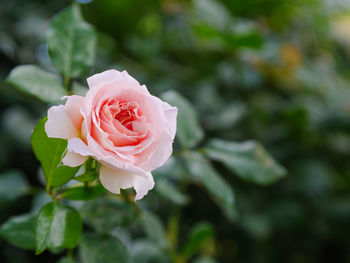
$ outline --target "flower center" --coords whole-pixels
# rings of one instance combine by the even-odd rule
[[[115,114],[114,118],[120,122],[123,126],[129,130],[133,131],[134,130],[133,125],[133,121],[137,120],[141,117],[140,116],[139,108],[137,104],[133,102],[130,102],[126,103],[118,103],[118,109],[115,113]]]

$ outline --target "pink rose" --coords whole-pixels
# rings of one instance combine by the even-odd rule
[[[149,93],[146,86],[140,84],[125,71],[108,70],[88,78],[89,90],[85,97],[75,95],[66,97],[67,101],[65,105],[52,106],[48,111],[48,120],[45,127],[48,137],[68,139],[67,152],[62,161],[66,165],[74,167],[83,164],[89,155],[101,163],[100,180],[104,187],[114,193],[120,193],[120,189],[134,187],[136,191],[136,200],[141,199],[148,191],[154,187],[154,182],[151,172],[165,163],[172,153],[172,145],[176,131],[176,124],[177,108],[172,106]]]

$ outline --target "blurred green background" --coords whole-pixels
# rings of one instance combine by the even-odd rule
[[[182,208],[179,241],[181,245],[194,223],[205,221],[213,225],[216,240],[204,247],[203,254],[215,257],[217,262],[264,262],[268,263],[279,262],[350,262],[350,4],[349,0],[166,0],[80,0],[84,17],[98,32],[97,50],[95,67],[86,76],[112,68],[126,70],[140,82],[145,84],[152,94],[158,95],[167,90],[175,90],[188,99],[196,110],[205,133],[203,144],[212,137],[236,141],[256,139],[288,170],[287,176],[275,184],[264,186],[242,180],[219,163],[212,163],[234,189],[237,218],[232,222],[226,218],[201,187],[192,184],[182,191],[192,200]],[[5,222],[9,217],[36,209],[42,200],[37,195],[43,187],[37,172],[39,164],[31,150],[30,137],[34,124],[46,113],[47,105],[15,91],[4,80],[12,68],[21,64],[37,64],[50,71],[54,70],[48,55],[45,33],[50,19],[72,1],[1,0],[0,8],[0,172],[0,223]],[[11,245],[0,239],[0,263],[55,262],[60,256],[46,253],[39,256]],[[154,189],[142,202],[166,222],[175,209]],[[7,173],[16,173],[25,178],[10,185],[5,183]],[[21,182],[31,187],[21,189]],[[86,86],[85,80],[81,79],[81,84]],[[169,262],[161,260],[148,262]]]

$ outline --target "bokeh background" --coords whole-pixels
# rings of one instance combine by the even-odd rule
[[[350,0],[165,0],[80,0],[83,16],[99,32],[95,67],[86,76],[111,68],[125,69],[156,95],[168,90],[175,90],[188,99],[196,110],[206,136],[203,142],[213,137],[237,141],[252,139],[260,141],[287,170],[287,176],[274,184],[265,186],[243,181],[219,163],[214,162],[215,167],[234,190],[237,219],[232,222],[226,218],[202,188],[192,184],[183,191],[191,201],[182,207],[179,243],[182,243],[191,227],[197,222],[206,221],[214,226],[215,240],[204,248],[204,254],[213,255],[217,262],[229,263],[234,262],[294,262],[350,262]],[[54,70],[47,52],[46,30],[52,17],[72,1],[0,0],[0,172],[0,223],[5,222],[9,217],[37,209],[45,197],[38,195],[43,188],[38,172],[39,164],[31,150],[30,137],[34,124],[46,113],[47,105],[18,92],[4,80],[13,67],[22,64],[36,64],[50,71]],[[12,263],[41,262],[54,262],[59,259],[59,254],[45,253],[39,256],[11,245],[0,239],[0,262]],[[174,211],[165,198],[154,189],[144,201],[165,223]],[[14,172],[26,180],[5,182],[5,175]],[[87,86],[83,77],[80,84]],[[120,216],[116,209],[115,217]],[[31,187],[22,187],[22,183]]]

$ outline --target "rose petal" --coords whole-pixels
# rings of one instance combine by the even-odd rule
[[[155,185],[153,177],[151,173],[149,171],[148,176],[148,178],[141,177],[139,176],[135,176],[134,184],[134,188],[136,192],[135,200],[139,200],[143,198],[148,192],[149,190],[153,189],[154,185]]]
[[[114,82],[118,82],[122,80],[122,76],[121,72],[111,69],[112,70],[108,70],[101,73],[96,74],[88,78],[87,81],[90,89],[95,87],[99,87],[104,86],[110,84]]]
[[[72,138],[68,140],[68,143],[67,148],[69,152],[73,152],[82,156],[87,156],[92,155],[92,153],[88,147],[85,143],[84,141],[83,141],[79,138]]]
[[[67,166],[74,167],[82,165],[88,158],[87,156],[83,156],[79,154],[77,154],[73,152],[67,151],[66,155],[65,156],[62,160],[63,164]]]
[[[140,154],[136,156],[140,156],[140,163],[136,164],[145,171],[149,172],[163,165],[168,159],[171,156],[172,152],[172,140],[171,136],[168,131],[164,129],[157,139],[157,141],[155,142]]]
[[[154,187],[154,181],[151,173],[148,173],[146,178],[136,175],[125,170],[119,169],[111,169],[103,165],[100,170],[100,180],[102,184],[105,188],[113,193],[120,194],[120,189],[125,189],[129,188],[134,187],[136,194],[135,200],[139,200],[143,198],[148,192],[150,190]]]
[[[54,106],[49,109],[48,112],[48,119],[46,123],[45,124],[45,130],[47,134],[48,137],[57,138],[67,139],[75,137],[77,137],[79,132],[70,118],[67,113],[64,106],[62,105],[57,105],[59,106]]]
[[[168,103],[164,102],[162,102],[162,107],[164,111],[165,117],[167,120],[168,125],[170,133],[172,139],[173,141],[176,133],[177,119],[178,108],[170,106]]]
[[[68,98],[66,103],[65,105],[65,109],[68,115],[74,124],[77,129],[79,130],[81,126],[83,120],[83,116],[81,115],[80,110],[82,106],[84,99],[84,97],[75,95],[72,95],[72,96],[65,97]]]
[[[127,71],[125,70],[121,72],[122,78],[123,76],[123,81],[127,87],[138,89],[140,89],[141,85],[140,84],[136,79],[129,75]]]

